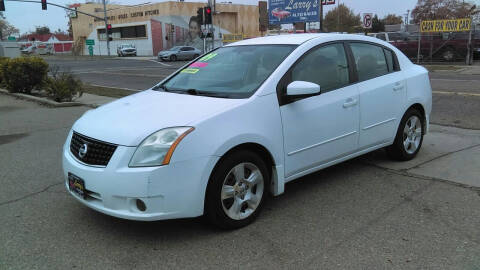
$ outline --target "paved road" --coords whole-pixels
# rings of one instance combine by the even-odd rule
[[[71,59],[65,60],[58,58],[45,58],[50,65],[57,65],[63,70],[67,70],[73,72],[83,81],[87,83],[98,85],[131,89],[140,90],[148,89],[176,70],[188,62],[183,61],[171,62],[159,62],[155,60],[136,60],[132,58],[122,58],[104,59],[84,60],[80,61]]]
[[[85,82],[98,85],[131,89],[140,90],[148,89],[183,65],[188,62],[158,62],[155,60],[135,60],[132,58],[126,58],[102,59],[77,61],[71,60],[63,60],[56,58],[46,58],[50,65],[57,65],[66,70],[70,70],[75,73]],[[444,125],[475,129],[480,129],[480,84],[480,75],[465,75],[442,71],[430,73],[432,86],[434,91],[433,102],[433,110],[431,122]]]
[[[82,107],[48,108],[0,94],[0,269],[266,269],[473,269],[480,269],[480,242],[479,238],[480,210],[480,191],[445,182],[452,177],[454,181],[473,177],[459,173],[447,174],[440,169],[466,171],[462,162],[454,163],[445,158],[470,151],[478,151],[480,146],[480,132],[432,126],[432,133],[426,137],[423,150],[415,160],[405,163],[389,162],[382,150],[305,177],[287,185],[285,194],[267,201],[265,208],[257,222],[248,227],[234,231],[220,231],[205,224],[199,219],[191,219],[155,222],[134,222],[109,217],[86,208],[65,192],[61,169],[61,157],[62,145],[72,124],[87,108]],[[466,158],[474,168],[478,159]],[[431,175],[440,171],[440,177]]]

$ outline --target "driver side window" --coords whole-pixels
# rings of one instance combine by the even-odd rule
[[[312,82],[320,85],[321,92],[324,93],[332,90],[337,89],[349,84],[349,74],[347,58],[343,44],[338,43],[320,47],[312,50],[305,55],[294,67],[291,72],[291,81],[303,81]]]

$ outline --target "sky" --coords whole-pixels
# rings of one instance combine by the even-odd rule
[[[5,5],[6,10],[4,13],[8,22],[20,29],[20,33],[24,33],[34,31],[36,26],[48,26],[53,31],[58,29],[67,30],[67,18],[63,9],[49,5],[47,10],[41,10],[41,3],[14,2],[6,0]],[[354,13],[373,13],[377,14],[381,17],[392,13],[404,16],[407,10],[412,10],[417,2],[417,0],[335,0],[346,5],[354,10]],[[163,1],[148,0],[144,1],[138,0],[114,0],[113,2],[119,4],[133,5],[148,2],[161,2]],[[73,0],[47,0],[48,2],[62,5],[66,5],[77,2],[83,3],[84,0],[77,1]],[[227,0],[237,4],[257,4],[258,0]],[[335,6],[333,5],[324,8],[324,15]],[[184,0],[188,2],[207,2],[207,0]],[[217,0],[218,3],[225,0]]]

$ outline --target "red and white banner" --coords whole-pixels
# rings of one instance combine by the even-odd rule
[[[322,0],[322,5],[331,5],[335,4],[335,0]]]

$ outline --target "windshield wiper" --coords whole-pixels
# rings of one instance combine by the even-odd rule
[[[164,85],[161,85],[156,87],[155,86],[154,90],[163,89],[163,91],[168,92],[176,93],[193,95],[200,96],[206,96],[213,97],[228,98],[230,94],[214,92],[207,91],[203,91],[192,88],[188,89],[176,89],[168,88]]]
[[[191,88],[191,89],[186,90],[185,92],[191,95],[205,96],[212,97],[228,98],[229,96],[229,94],[216,92],[204,91],[199,90]]]

